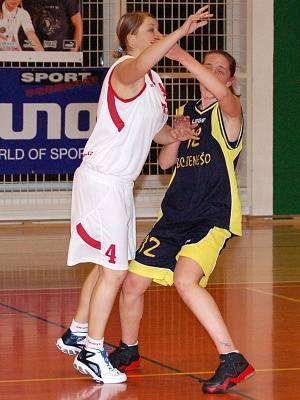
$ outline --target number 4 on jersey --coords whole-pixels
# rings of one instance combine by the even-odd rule
[[[105,253],[105,255],[109,257],[109,263],[111,263],[115,264],[116,260],[116,248],[115,244],[111,244],[108,249]]]

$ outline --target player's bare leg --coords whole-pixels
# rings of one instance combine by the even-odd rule
[[[92,293],[102,271],[102,267],[95,265],[85,280],[81,290],[78,307],[75,315],[71,325],[57,341],[56,344],[59,350],[60,350],[66,354],[73,355],[77,354],[83,349],[85,345],[85,341],[88,331],[88,327],[89,307]]]
[[[249,377],[254,373],[254,369],[241,354],[237,351],[216,303],[207,290],[199,286],[199,282],[203,275],[203,270],[196,262],[186,257],[180,257],[175,270],[175,285],[180,295],[186,304],[205,328],[214,342],[219,352],[221,362],[214,375],[203,383],[202,390],[206,393],[224,393],[231,387]]]
[[[92,292],[89,308],[88,337],[87,335],[85,347],[76,357],[74,361],[74,367],[82,373],[91,375],[94,380],[101,383],[121,383],[127,380],[127,376],[113,367],[110,362],[104,345],[104,334],[107,323],[118,292],[128,271],[126,270],[113,270],[103,267]]]
[[[196,262],[189,258],[185,257],[180,257],[175,269],[174,280],[175,286],[182,299],[205,328],[214,342],[220,354],[230,352],[236,349],[217,305],[213,298],[207,290],[199,285],[199,282],[203,275],[203,270]]]
[[[74,318],[77,322],[82,323],[86,323],[88,322],[90,302],[93,290],[102,272],[102,266],[96,265],[89,274],[85,280],[81,290],[78,307]]]
[[[138,338],[140,323],[143,314],[144,304],[144,293],[150,285],[152,280],[129,272],[123,284],[120,296],[119,306],[122,332],[122,339],[119,346],[109,356],[112,365],[122,371],[129,371],[137,368],[140,364],[140,357],[138,349]]]

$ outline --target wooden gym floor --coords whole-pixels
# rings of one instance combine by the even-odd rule
[[[280,220],[257,218],[244,221],[244,237],[232,239],[221,255],[208,288],[218,303],[234,339],[239,348],[256,367],[256,373],[251,379],[240,384],[225,395],[203,395],[197,378],[210,376],[218,364],[216,351],[208,336],[179,298],[174,288],[152,286],[146,295],[145,310],[140,336],[140,348],[144,359],[140,370],[129,372],[127,384],[113,385],[100,385],[80,374],[72,367],[73,357],[60,353],[55,346],[55,342],[69,324],[76,308],[80,286],[91,266],[87,265],[70,269],[65,266],[69,234],[68,224],[40,224],[0,225],[0,347],[1,351],[0,382],[0,398],[4,400],[87,400],[156,400],[233,399],[266,400],[295,400],[300,398],[300,219],[296,218]],[[105,341],[112,346],[117,344],[120,338],[120,329],[116,304],[109,322]],[[138,242],[147,232],[153,221],[138,221]]]

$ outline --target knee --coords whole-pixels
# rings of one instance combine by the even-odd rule
[[[193,283],[187,279],[185,278],[187,277],[182,276],[176,277],[175,275],[174,283],[174,287],[175,285],[176,289],[181,296],[186,296],[189,291],[191,286]]]
[[[131,273],[129,272],[126,278],[123,283],[122,290],[122,292],[125,297],[132,296],[138,297],[143,295],[149,285],[147,285],[147,279]]]
[[[111,270],[113,271],[105,271],[101,280],[102,281],[103,279],[104,284],[110,287],[115,287],[113,288],[119,289],[122,285],[127,273],[127,271],[115,271]]]
[[[119,275],[115,278],[115,287],[116,285],[119,289],[121,287],[123,283],[126,276],[126,273]]]

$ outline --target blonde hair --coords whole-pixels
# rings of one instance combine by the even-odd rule
[[[119,58],[122,54],[127,52],[128,48],[128,44],[127,37],[130,34],[136,34],[139,28],[147,17],[155,18],[151,14],[143,12],[130,12],[123,15],[119,20],[117,25],[116,32],[119,42],[120,46],[113,54],[114,58]]]

